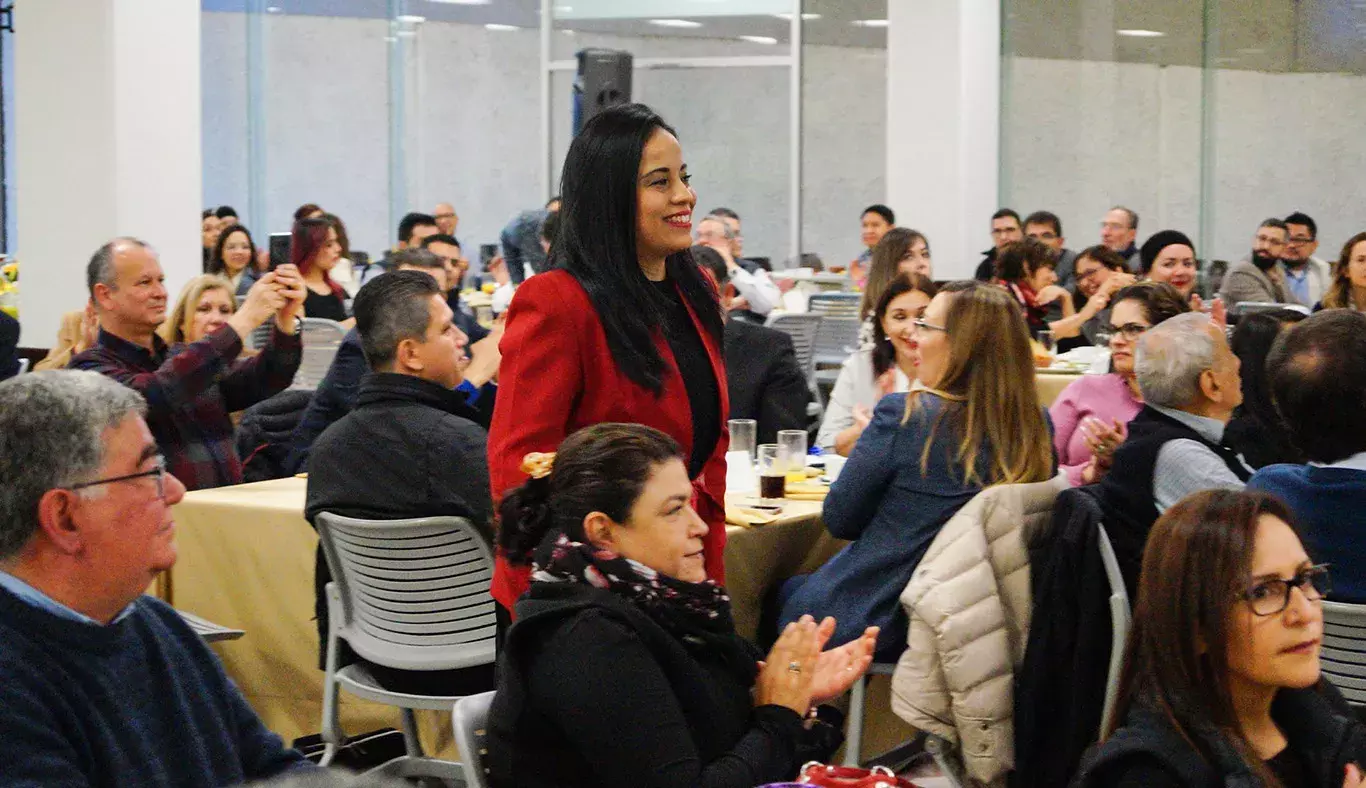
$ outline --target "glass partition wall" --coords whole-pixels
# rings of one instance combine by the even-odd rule
[[[396,224],[404,213],[450,202],[460,216],[458,231],[472,259],[479,244],[496,243],[500,229],[520,211],[539,206],[558,189],[559,171],[572,134],[572,88],[577,51],[595,46],[633,54],[633,100],[649,104],[677,129],[699,193],[699,212],[727,206],[743,216],[746,256],[767,257],[780,268],[800,252],[814,252],[827,261],[844,262],[858,251],[858,209],[884,199],[886,0],[203,0],[205,205],[233,204],[258,237],[288,229],[296,206],[315,201],[347,222],[353,248],[377,255],[393,244]]]
[[[1100,217],[1112,204],[1129,206],[1140,215],[1139,242],[1158,229],[1176,228],[1196,239],[1202,259],[1234,261],[1247,257],[1256,227],[1264,219],[1303,210],[1319,224],[1319,257],[1335,259],[1342,242],[1362,227],[1366,184],[1359,175],[1366,160],[1366,136],[1359,132],[1355,108],[1366,95],[1366,3],[1345,0],[1003,0],[1001,201],[1022,213],[1047,209],[1061,216],[1069,248],[1078,249],[1099,242]]]

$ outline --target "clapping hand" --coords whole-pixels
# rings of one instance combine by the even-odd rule
[[[833,700],[848,690],[858,678],[862,677],[872,663],[879,627],[868,627],[860,637],[841,646],[821,652],[817,662],[812,687],[812,703],[818,704]],[[836,627],[836,620],[827,616],[817,628],[818,643],[822,649]]]
[[[1086,444],[1094,454],[1106,458],[1110,458],[1118,447],[1127,438],[1127,427],[1117,419],[1113,419],[1111,424],[1107,424],[1099,418],[1089,417],[1083,420],[1079,428]]]

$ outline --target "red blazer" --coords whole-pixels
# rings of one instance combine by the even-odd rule
[[[575,278],[566,271],[554,270],[527,279],[518,289],[508,311],[505,333],[499,347],[503,356],[488,448],[492,495],[495,501],[527,478],[519,470],[523,456],[531,452],[553,452],[564,438],[582,427],[605,422],[639,423],[656,428],[675,438],[686,457],[691,453],[692,427],[690,406],[684,383],[666,339],[660,334],[654,340],[666,364],[661,398],[630,380],[615,364],[596,310]],[[706,348],[720,392],[721,429],[717,445],[694,483],[694,506],[710,529],[703,542],[707,576],[724,584],[725,509],[724,504],[729,405],[722,347],[704,328],[689,305],[689,312]],[[498,554],[490,594],[509,611],[529,585],[530,567],[512,565]]]

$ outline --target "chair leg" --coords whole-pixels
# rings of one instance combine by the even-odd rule
[[[861,744],[864,722],[864,711],[867,679],[866,675],[859,678],[851,687],[849,708],[847,720],[844,762],[844,766],[859,766]]]
[[[403,708],[401,712],[401,723],[408,755],[415,758],[424,757],[418,733],[415,715],[413,709]]]
[[[324,753],[320,761],[320,766],[327,767],[332,763],[344,739],[339,720],[338,683],[336,678],[339,646],[338,639],[334,634],[329,637],[326,664],[321,735],[325,745]]]

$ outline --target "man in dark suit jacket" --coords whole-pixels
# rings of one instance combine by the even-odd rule
[[[400,519],[435,516],[468,517],[491,541],[493,512],[488,471],[487,432],[457,386],[462,382],[461,363],[466,337],[456,328],[442,288],[424,271],[396,271],[376,277],[358,292],[354,308],[360,340],[374,371],[362,380],[355,409],[325,430],[316,442],[309,458],[305,517],[312,523],[320,512],[369,519]],[[372,665],[369,672],[389,689],[424,694],[465,694],[492,689],[492,665],[456,671],[399,671]],[[322,652],[326,651],[327,615],[324,590],[331,577],[320,550],[316,574],[317,611]]]
[[[797,362],[792,340],[786,333],[742,320],[731,319],[725,324],[724,349],[731,419],[753,419],[757,421],[757,439],[759,443],[774,443],[779,430],[806,429],[808,425],[807,407],[812,396],[807,379]],[[729,313],[728,268],[720,254],[709,247],[695,246],[692,251],[695,260],[711,272],[722,292],[722,306]]]

